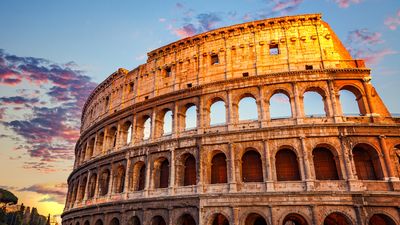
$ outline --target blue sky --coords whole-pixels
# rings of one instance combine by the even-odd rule
[[[38,205],[42,213],[60,214],[63,207],[63,193],[65,193],[65,181],[71,169],[73,161],[73,146],[78,134],[80,109],[86,96],[94,86],[120,67],[131,69],[145,62],[147,52],[186,36],[220,27],[262,18],[309,13],[322,13],[325,21],[329,23],[347,48],[358,58],[367,58],[367,64],[372,70],[374,85],[391,112],[400,113],[400,107],[398,103],[400,62],[400,0],[261,0],[213,1],[209,0],[197,1],[142,1],[124,0],[116,1],[98,0],[94,1],[82,0],[55,1],[47,0],[24,1],[20,0],[2,0],[0,4],[0,26],[2,30],[0,37],[0,142],[2,148],[0,155],[0,170],[11,169],[21,176],[0,173],[0,184],[18,193],[22,201]]]

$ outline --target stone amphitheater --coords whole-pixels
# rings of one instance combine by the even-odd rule
[[[218,29],[180,40],[149,52],[147,62],[130,71],[120,68],[100,84],[90,95],[83,109],[81,135],[76,145],[74,168],[68,179],[69,190],[62,218],[62,225],[290,225],[322,224],[327,225],[400,225],[400,119],[392,117],[372,85],[370,72],[363,60],[353,59],[328,24],[321,20],[321,14],[307,14],[254,21]],[[319,96],[324,114],[316,115],[307,113],[307,93]],[[352,103],[359,111],[356,115],[346,113],[342,104],[342,93],[350,94]],[[271,112],[280,111],[272,100],[277,94],[289,110],[287,115],[277,116]],[[255,113],[255,118],[243,118],[243,112]]]

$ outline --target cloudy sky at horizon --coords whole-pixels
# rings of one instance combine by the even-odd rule
[[[265,18],[308,13],[322,13],[324,21],[328,22],[339,37],[355,58],[363,58],[372,70],[373,84],[391,112],[400,114],[400,106],[398,102],[400,78],[400,41],[400,0],[277,0],[165,1],[157,0],[137,3],[131,0],[123,0],[115,2],[105,0],[91,1],[72,0],[68,1],[39,0],[35,1],[11,0],[0,1],[0,25],[3,29],[0,39],[0,155],[0,187],[6,188],[16,193],[25,205],[38,206],[40,214],[62,214],[66,190],[66,180],[73,167],[73,149],[79,134],[81,109],[88,95],[95,86],[120,67],[130,70],[145,62],[147,52],[182,38],[224,26]]]

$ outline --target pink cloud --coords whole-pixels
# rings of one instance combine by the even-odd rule
[[[385,56],[389,55],[398,54],[398,52],[391,49],[383,49],[378,51],[367,53],[363,56],[361,54],[361,57],[365,59],[366,62],[371,64],[375,64],[382,60]]]
[[[339,6],[339,7],[343,8],[347,8],[352,4],[358,4],[362,2],[362,0],[334,0],[336,4],[337,3]]]
[[[20,189],[18,190],[20,191],[36,192],[37,194],[46,195],[50,197],[45,197],[38,202],[56,202],[62,204],[66,203],[65,202],[65,198],[67,193],[67,184],[65,183],[62,183],[58,184],[37,184],[27,187]]]
[[[274,4],[273,8],[272,6],[272,11],[277,12],[287,12],[292,10],[298,7],[303,1],[304,0],[273,0]]]
[[[392,30],[396,30],[399,25],[400,27],[400,9],[399,11],[398,9],[397,14],[394,15],[396,16],[391,16],[385,19],[384,23],[388,28]]]

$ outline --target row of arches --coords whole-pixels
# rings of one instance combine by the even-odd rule
[[[353,225],[353,223],[349,217],[344,214],[340,212],[333,212],[324,218],[323,223],[325,225]],[[290,213],[285,216],[280,224],[285,225],[307,225],[311,224],[305,217],[299,214],[295,213]],[[392,218],[387,215],[380,213],[371,216],[368,222],[368,225],[396,225],[396,222]],[[243,225],[268,225],[267,219],[261,215],[257,213],[249,213],[245,219]],[[215,213],[208,222],[207,225],[229,225],[231,224],[226,216],[220,213]],[[184,214],[173,224],[180,225],[195,225],[197,224],[195,220],[192,215],[188,214]],[[161,216],[157,215],[152,218],[149,224],[152,225],[164,225],[168,224],[165,219]],[[138,216],[133,216],[127,220],[127,225],[139,225],[143,224],[140,220]],[[118,218],[114,217],[110,221],[107,225],[118,225],[122,224]],[[101,219],[97,219],[94,225],[105,225]],[[90,225],[89,220],[86,220],[83,225]],[[75,225],[81,225],[77,221]],[[69,225],[73,225],[75,224],[70,223]]]
[[[304,116],[309,117],[332,116],[334,112],[329,112],[330,99],[328,103],[328,95],[324,89],[317,87],[308,87],[299,97],[300,101],[297,106],[294,98],[290,91],[283,89],[278,89],[274,91],[269,95],[268,100],[264,103],[268,109],[268,113],[263,112],[265,106],[262,106],[261,100],[256,93],[248,92],[241,94],[237,101],[232,104],[232,109],[230,109],[225,96],[217,96],[209,99],[204,113],[198,109],[198,102],[188,102],[177,108],[172,105],[167,105],[161,108],[154,114],[150,111],[146,111],[138,114],[135,123],[131,120],[127,120],[119,125],[111,125],[84,141],[77,155],[77,166],[94,156],[122,146],[129,145],[134,141],[138,142],[152,138],[152,136],[157,137],[169,136],[173,133],[195,129],[200,125],[200,119],[204,117],[207,126],[216,126],[221,125],[235,121],[255,121],[263,119],[262,114],[268,114],[268,119],[275,119],[299,117]],[[356,86],[344,86],[339,89],[339,95],[334,96],[341,105],[341,107],[335,111],[341,111],[343,115],[365,115],[366,111],[362,92]],[[296,112],[298,107],[303,107],[302,113]]]
[[[201,169],[197,159],[192,153],[187,152],[176,159],[175,166],[175,171],[172,170],[168,156],[163,156],[155,159],[151,162],[147,162],[143,159],[137,160],[129,169],[123,161],[112,168],[107,167],[99,171],[93,171],[88,175],[83,175],[70,182],[69,195],[69,205],[71,208],[76,201],[82,201],[85,197],[86,193],[86,199],[104,196],[110,193],[120,193],[134,191],[141,191],[146,188],[151,189],[166,188],[172,185],[183,186],[196,185],[202,179],[198,174]],[[275,154],[272,159],[272,170],[267,167],[261,152],[255,148],[249,147],[243,151],[238,166],[240,173],[241,182],[245,183],[250,182],[263,182],[267,179],[272,179],[267,177],[268,169],[273,174],[272,180],[281,181],[299,181],[308,179],[301,174],[303,161],[297,150],[290,147],[282,147]],[[339,153],[332,147],[325,144],[319,144],[311,152],[311,160],[310,164],[314,167],[314,180],[342,180],[346,179],[344,172],[341,168],[345,167],[344,162],[340,160]],[[370,145],[361,143],[354,146],[351,152],[352,157],[356,174],[359,180],[379,180],[384,178],[383,170],[378,152]],[[209,172],[203,183],[216,184],[229,183],[229,167],[227,157],[223,151],[218,150],[214,150],[211,156],[209,163],[205,163]],[[172,184],[170,176],[174,173],[175,184]],[[148,187],[145,186],[148,179]],[[147,168],[150,164],[151,168]]]

